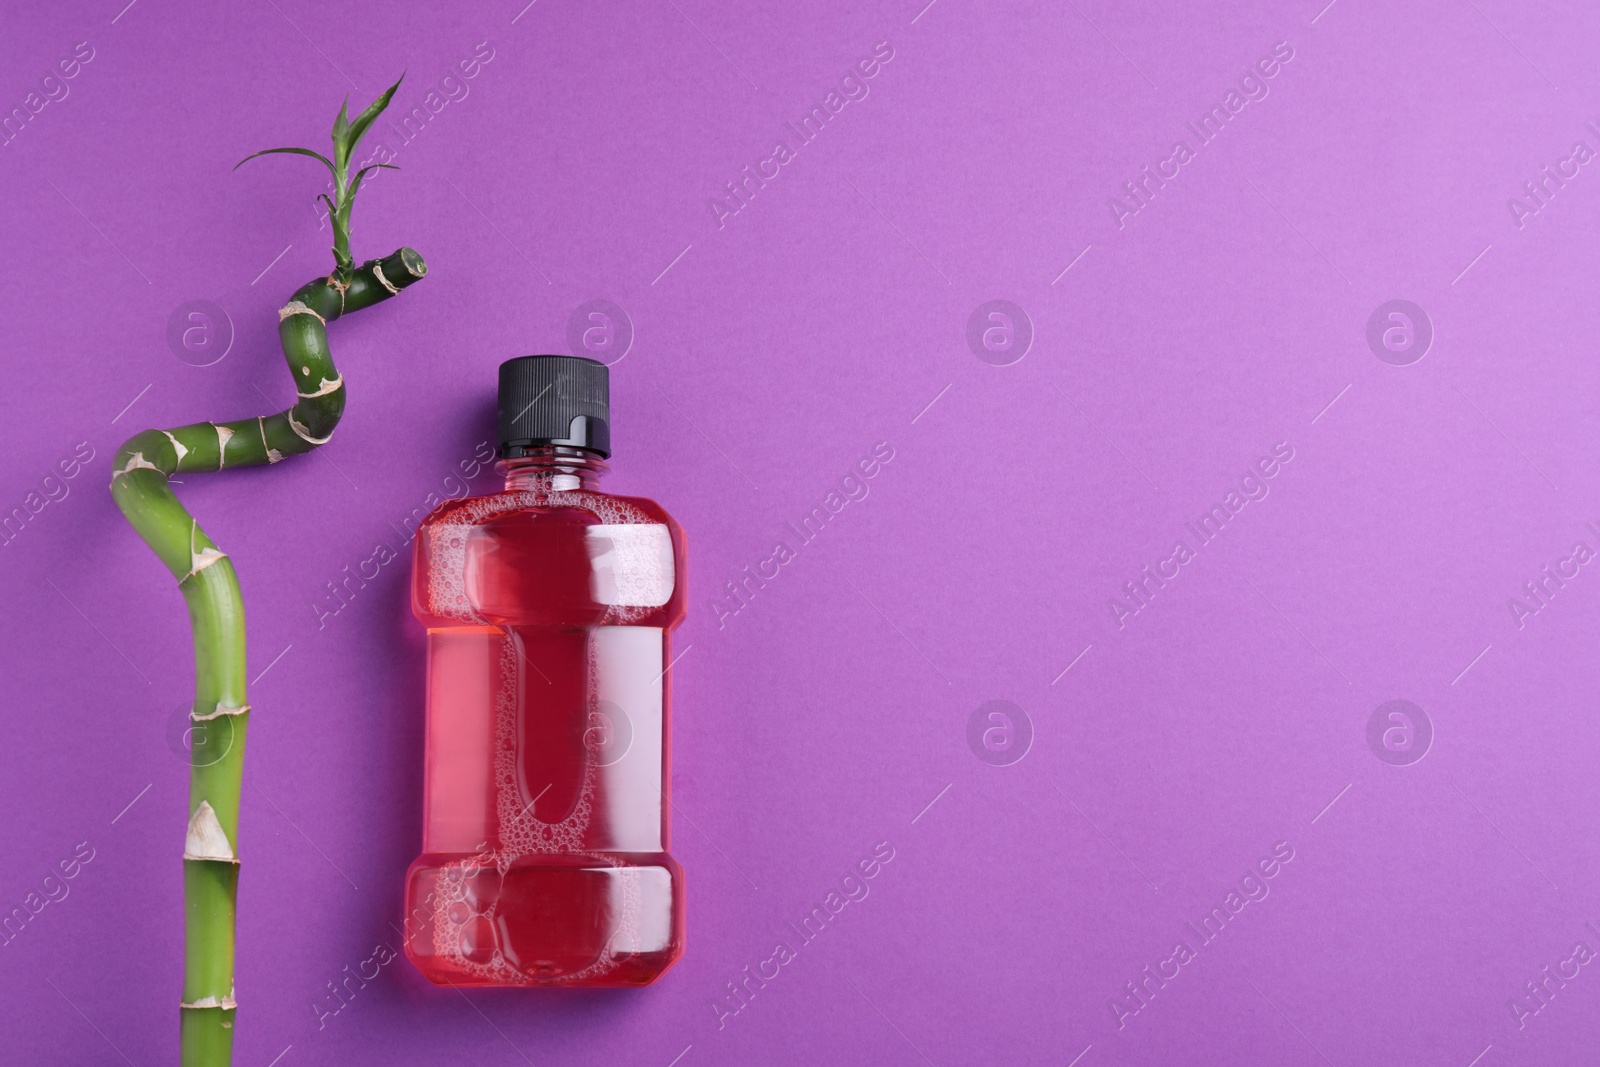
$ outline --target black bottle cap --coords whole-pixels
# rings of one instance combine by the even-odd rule
[[[609,421],[609,371],[606,365],[588,358],[559,355],[537,355],[514,358],[500,364],[498,386],[498,438],[501,457],[514,458],[533,448],[562,446],[586,450],[608,458],[610,454]]]

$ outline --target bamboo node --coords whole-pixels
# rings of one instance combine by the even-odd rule
[[[202,714],[191,711],[190,717],[192,721],[200,722],[213,720],[223,716],[236,716],[248,713],[251,709],[250,705],[246,704],[237,707],[225,705],[219,702],[215,705],[215,709],[211,712]]]
[[[267,440],[264,424],[264,416],[258,416],[258,427],[265,454],[269,464],[275,464],[283,459],[282,454],[270,446]]]
[[[392,295],[398,295],[399,289],[386,278],[381,269],[381,262],[374,260],[371,269],[376,280]]]
[[[349,287],[349,282],[340,280],[337,270],[328,275],[325,284],[339,294],[340,304],[340,314],[344,313],[346,309],[346,293]]]
[[[314,310],[301,301],[291,301],[278,311],[280,322],[294,315],[310,315],[325,326],[327,321]]]
[[[183,860],[238,862],[216,814],[209,802],[203,800],[192,816],[187,828]]]
[[[215,563],[229,557],[213,546],[197,548],[196,544],[199,534],[197,520],[191,519],[190,551],[191,555],[191,570],[178,580],[180,585]]]
[[[297,392],[297,396],[303,399],[315,398],[333,393],[344,386],[341,375],[336,375],[335,379],[322,378],[318,389],[314,392]]]
[[[125,475],[136,469],[151,469],[165,475],[161,468],[145,459],[142,452],[135,452],[121,469],[115,471],[113,475],[113,481],[118,477]]]
[[[213,424],[217,432],[219,445],[219,470],[225,469],[225,455],[228,442],[234,434],[233,430],[221,424]]]
[[[172,432],[164,430],[162,432],[167,438],[173,446],[176,455],[175,470],[180,465],[184,457],[190,450],[178,440]]]
[[[180,1002],[180,1009],[215,1009],[232,1010],[237,1008],[237,1003],[232,994],[226,997],[220,998],[213,995],[205,997],[193,1002]]]
[[[191,554],[191,570],[178,580],[181,584],[217,562],[227,559],[228,555],[213,547],[207,547]]]
[[[331,434],[320,439],[312,436],[307,428],[296,420],[292,412],[288,417],[289,424],[294,433],[309,444],[316,445],[322,445],[331,439]]]

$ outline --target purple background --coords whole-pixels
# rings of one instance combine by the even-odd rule
[[[265,413],[289,402],[273,310],[331,261],[310,200],[322,180],[310,162],[279,156],[228,172],[247,152],[284,143],[320,147],[341,94],[363,104],[405,68],[404,113],[484,41],[494,56],[404,147],[355,212],[358,258],[412,244],[432,266],[426,284],[330,330],[351,403],[330,446],[279,468],[186,479],[179,492],[240,570],[249,614],[253,717],[243,813],[238,1064],[504,1063],[1437,1064],[1589,1063],[1600,1036],[1600,966],[1588,964],[1521,1020],[1511,1002],[1600,928],[1598,573],[1591,562],[1520,625],[1509,601],[1582,542],[1600,549],[1596,336],[1600,175],[1591,161],[1519,226],[1507,199],[1600,135],[1600,12],[1575,0],[1529,7],[1508,0],[1154,3],[653,3],[233,4],[104,1],[28,6],[0,39],[0,114],[18,106],[81,40],[95,55],[0,153],[0,231],[6,234],[0,511],[20,507],[80,441],[96,459],[0,549],[4,688],[2,912],[20,906],[80,841],[95,857],[0,953],[6,1062],[171,1063],[181,967],[179,862],[188,778],[166,735],[191,679],[187,617],[171,580],[114,509],[104,487],[117,443],[141,428]],[[394,940],[403,871],[419,847],[423,672],[402,562],[389,565],[319,631],[314,601],[396,532],[487,435],[495,364],[519,353],[566,350],[568,316],[596,297],[622,306],[637,337],[613,373],[616,490],[659,498],[690,532],[692,602],[676,676],[674,851],[689,871],[689,952],[655,988],[631,992],[457,992],[431,987],[400,958],[318,1029],[328,984]],[[1295,458],[1135,616],[1118,622],[1110,602],[1281,441]],[[719,223],[709,203],[882,40],[894,59],[740,211]],[[813,543],[721,626],[713,603],[881,441],[895,456]],[[1279,43],[1294,53],[1254,100],[1119,229],[1110,204]],[[713,1006],[879,841],[895,859],[736,1015]],[[1131,1016],[1112,1007],[1278,841],[1295,855],[1227,927]],[[238,333],[224,360],[195,368],[168,348],[168,315],[197,298],[222,306]],[[1369,315],[1396,297],[1420,304],[1435,331],[1427,356],[1405,367],[1379,361],[1366,339]],[[1368,718],[1392,698],[1419,704],[1436,734],[1424,760],[1396,767],[1368,747]],[[967,345],[968,317],[991,298],[1019,304],[1035,334],[1021,361],[994,367]],[[997,698],[1021,707],[1035,735],[1023,760],[994,767],[968,748],[968,718]]]

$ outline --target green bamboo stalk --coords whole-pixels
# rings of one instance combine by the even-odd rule
[[[348,180],[349,158],[360,139],[397,90],[399,81],[351,123],[343,106],[333,127],[334,159],[303,149],[268,149],[316,157],[333,171],[334,197],[329,203],[334,233],[335,270],[302,286],[279,311],[279,337],[298,395],[294,406],[272,415],[220,423],[202,422],[167,430],[148,429],[127,440],[115,455],[110,492],[127,519],[176,579],[189,609],[195,660],[195,686],[190,721],[219,736],[227,754],[205,766],[191,765],[189,815],[183,857],[185,908],[185,962],[179,1033],[183,1067],[226,1067],[231,1061],[235,1001],[234,968],[235,908],[239,866],[238,829],[243,754],[250,709],[246,692],[244,610],[234,566],[177,499],[168,482],[173,475],[274,463],[326,443],[342,416],[346,401],[344,383],[328,351],[326,323],[387,299],[426,275],[425,261],[410,247],[355,267],[349,252],[350,205],[369,166]]]

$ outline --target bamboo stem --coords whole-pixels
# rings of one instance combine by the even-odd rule
[[[280,311],[280,340],[299,395],[293,407],[273,415],[222,423],[198,423],[169,430],[147,430],[129,439],[115,455],[111,492],[120,509],[177,580],[189,609],[195,657],[195,685],[190,717],[230,741],[225,756],[203,766],[191,766],[189,820],[184,852],[185,970],[180,1018],[182,1062],[187,1067],[223,1067],[230,1062],[235,1009],[234,964],[235,913],[239,863],[238,828],[242,766],[249,712],[246,690],[244,610],[235,568],[173,494],[168,480],[172,475],[271,463],[306,452],[329,439],[344,410],[346,389],[329,351],[325,323],[390,298],[425,275],[427,266],[415,251],[404,247],[387,257],[307,283]]]

